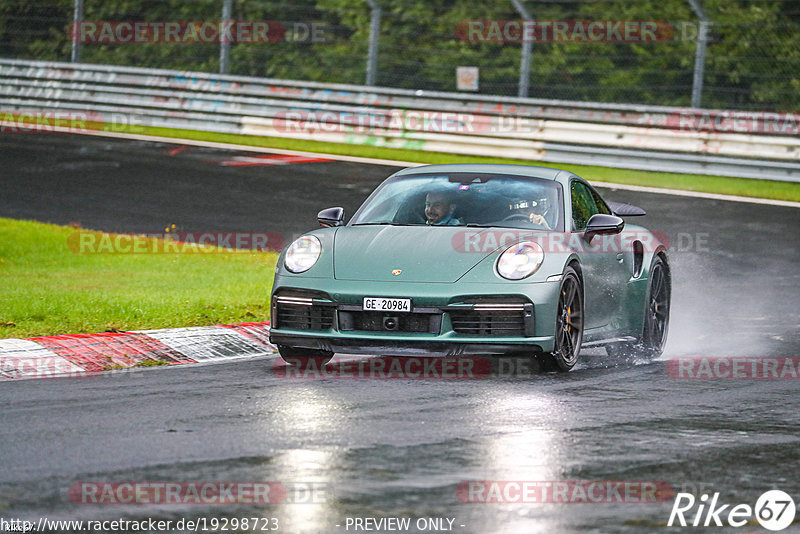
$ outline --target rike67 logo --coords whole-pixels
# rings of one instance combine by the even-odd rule
[[[724,504],[719,501],[720,494],[716,492],[709,498],[708,494],[702,494],[698,500],[691,493],[677,493],[667,526],[714,527],[740,527],[757,522],[763,528],[773,531],[781,531],[791,525],[794,520],[796,512],[795,504],[791,496],[780,490],[770,490],[760,495],[753,508],[748,504]]]

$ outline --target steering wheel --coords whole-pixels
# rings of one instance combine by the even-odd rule
[[[527,215],[517,213],[519,214],[512,214],[506,217],[502,220],[503,222],[510,221],[514,221],[516,220],[530,222],[530,217]]]

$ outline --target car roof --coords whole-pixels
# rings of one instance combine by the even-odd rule
[[[428,165],[415,167],[404,169],[394,174],[394,176],[407,176],[420,174],[437,173],[450,173],[461,172],[514,175],[526,176],[549,180],[555,180],[568,176],[577,176],[572,173],[563,170],[544,167],[528,165],[494,164],[443,164],[439,165]]]

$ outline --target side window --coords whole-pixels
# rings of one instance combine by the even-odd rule
[[[598,209],[598,213],[611,215],[613,213],[607,205],[597,193],[596,191],[590,190],[594,199],[596,205]]]
[[[573,221],[575,230],[584,230],[589,219],[593,215],[600,212],[596,201],[592,191],[584,184],[577,181],[573,181],[571,187],[572,213]]]

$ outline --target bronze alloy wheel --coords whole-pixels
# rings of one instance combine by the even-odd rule
[[[548,356],[552,367],[559,371],[569,371],[577,362],[583,335],[583,293],[580,281],[575,270],[568,266],[563,275],[560,287],[556,321],[555,350]]]

